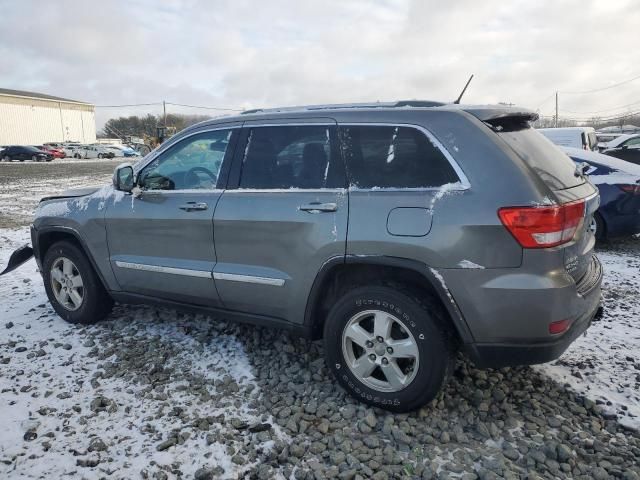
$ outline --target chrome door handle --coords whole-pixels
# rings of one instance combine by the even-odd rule
[[[208,206],[208,204],[203,202],[187,202],[187,203],[180,206],[179,208],[188,212],[191,211],[198,211],[207,210]]]
[[[325,203],[314,202],[302,205],[298,207],[299,210],[304,211],[311,213],[329,212],[333,212],[337,211],[338,207],[336,203]]]

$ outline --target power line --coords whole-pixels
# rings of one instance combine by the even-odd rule
[[[243,109],[239,109],[224,107],[216,107],[200,106],[183,104],[168,102],[165,103],[169,105],[170,105],[186,107],[192,108],[207,109],[211,110],[228,111],[240,112],[244,110]]]
[[[111,105],[95,105],[96,108],[117,108],[128,107],[147,106],[162,105],[162,102],[156,102],[154,103],[145,103],[133,104]]]
[[[558,93],[567,94],[586,94],[593,93],[610,89],[629,83],[638,79],[640,79],[640,74],[630,79],[611,85],[590,90],[570,92],[566,91],[561,91]]]
[[[563,110],[566,112],[578,114],[595,114],[604,112],[608,112],[612,111],[626,108],[640,104],[640,100],[632,103],[616,107],[609,108],[596,111],[579,111]]]

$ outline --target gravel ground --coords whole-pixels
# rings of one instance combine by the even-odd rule
[[[607,269],[605,291],[609,313],[555,365],[480,371],[460,357],[452,379],[438,399],[413,414],[393,414],[355,402],[337,386],[324,365],[321,345],[292,337],[285,333],[229,323],[224,320],[148,307],[118,307],[107,320],[91,327],[67,326],[50,308],[33,261],[0,281],[0,328],[5,332],[0,342],[0,478],[261,478],[375,478],[529,478],[640,479],[640,439],[634,419],[634,394],[637,401],[640,356],[636,331],[639,240],[635,239],[610,245],[602,252]],[[0,264],[4,264],[12,248],[28,240],[26,229],[0,229]],[[82,171],[63,186],[97,182],[109,173]],[[22,177],[19,182],[39,193],[51,184]],[[610,406],[599,397],[609,388],[615,401]],[[591,352],[586,368],[577,363],[585,352]],[[629,359],[619,359],[622,347],[629,349]],[[607,329],[618,334],[607,344]]]

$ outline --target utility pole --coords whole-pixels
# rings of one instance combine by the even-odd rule
[[[555,126],[557,129],[558,125],[558,91],[556,91],[555,96]]]
[[[163,125],[166,133],[167,123],[166,104],[166,103],[165,99],[164,101],[163,99]],[[557,108],[557,93],[556,95],[556,110]]]

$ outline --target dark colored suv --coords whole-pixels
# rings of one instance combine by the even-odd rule
[[[58,315],[71,322],[90,323],[107,315],[114,300],[123,303],[153,303],[220,314],[227,318],[288,329],[309,338],[324,340],[327,363],[344,389],[365,402],[395,411],[413,410],[433,398],[447,379],[455,353],[461,349],[480,367],[541,363],[555,359],[587,328],[599,309],[602,269],[593,252],[594,238],[588,227],[600,200],[597,191],[564,153],[529,126],[536,114],[523,109],[402,102],[397,104],[320,106],[256,111],[201,123],[186,129],[134,166],[123,164],[115,170],[113,186],[72,191],[41,201],[32,229],[33,250],[44,278],[47,294]]]

